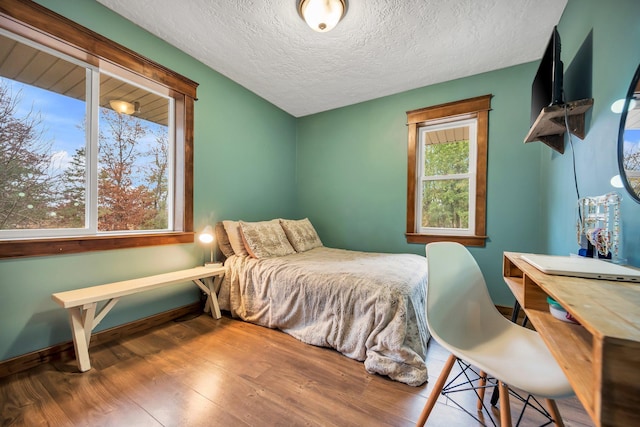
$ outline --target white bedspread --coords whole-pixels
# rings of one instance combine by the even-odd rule
[[[275,258],[261,259],[233,256],[226,260],[227,273],[218,296],[221,308],[246,321],[281,330],[306,343],[333,348],[351,358],[363,361],[368,372],[386,375],[395,380],[414,386],[422,385],[428,379],[425,358],[429,335],[425,318],[426,278],[426,260],[422,256],[407,254],[387,254],[360,252],[320,247],[301,253]]]

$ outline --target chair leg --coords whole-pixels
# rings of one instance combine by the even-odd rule
[[[486,373],[484,371],[480,371],[479,376],[479,380],[478,385],[479,387],[478,392],[479,400],[478,398],[477,408],[478,410],[482,410],[485,393],[485,389],[487,377]]]
[[[512,425],[510,409],[509,394],[509,390],[508,385],[499,380],[500,416],[500,423],[501,427],[511,427]]]
[[[416,424],[417,427],[421,427],[425,425],[426,421],[436,402],[442,390],[452,368],[457,358],[452,354],[450,354],[432,390]]]
[[[551,399],[546,399],[546,401],[548,408],[549,412],[553,419],[556,426],[559,427],[564,427],[564,424],[561,416],[555,401]]]

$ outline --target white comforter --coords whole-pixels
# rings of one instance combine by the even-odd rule
[[[333,348],[351,358],[363,361],[368,372],[386,375],[395,380],[414,386],[422,385],[428,379],[425,358],[429,335],[425,318],[426,278],[426,259],[419,255],[370,253],[320,247],[305,252],[276,258],[261,259],[233,256],[226,260],[227,273],[218,296],[221,308],[246,321],[281,330],[306,343]]]

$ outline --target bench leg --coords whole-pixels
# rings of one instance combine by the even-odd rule
[[[221,314],[215,290],[215,286],[221,282],[224,276],[215,276],[213,277],[207,277],[202,279],[202,281],[198,279],[192,280],[196,285],[201,288],[203,292],[207,295],[207,298],[204,309],[205,312],[210,312],[212,317],[216,319],[221,319]]]
[[[67,308],[68,312],[77,362],[78,368],[82,373],[91,369],[88,349],[93,325],[93,321],[96,309],[97,303],[88,304],[83,307],[77,307]]]

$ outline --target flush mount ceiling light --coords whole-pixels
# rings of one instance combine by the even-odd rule
[[[139,102],[130,103],[122,100],[110,100],[109,103],[112,109],[118,113],[130,115],[134,113],[140,113],[140,106]]]
[[[318,32],[327,32],[334,28],[346,13],[347,8],[347,4],[346,0],[298,0],[298,11],[309,27]]]

